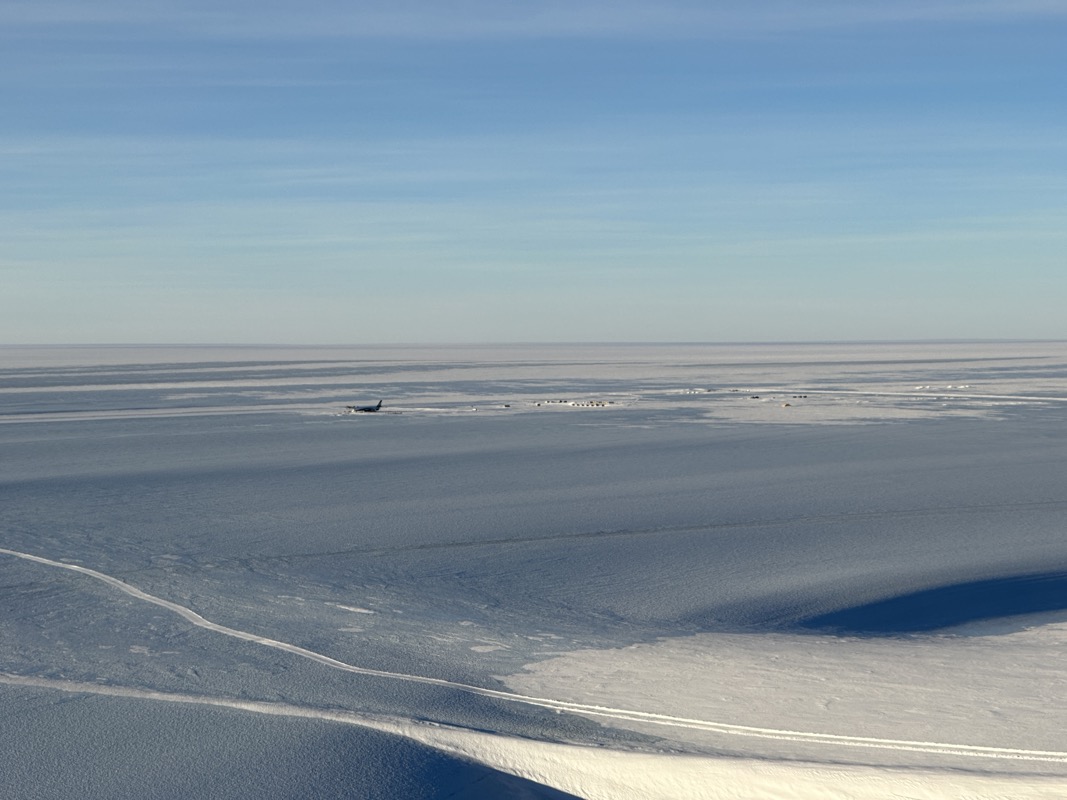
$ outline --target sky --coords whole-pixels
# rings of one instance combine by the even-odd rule
[[[1067,338],[1067,0],[552,1],[0,0],[0,343],[280,343],[307,344],[614,341],[780,341]]]

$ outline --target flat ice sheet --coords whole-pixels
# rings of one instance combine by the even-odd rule
[[[432,744],[563,791],[595,796],[596,786],[522,768],[523,741],[593,744],[625,754],[683,752],[694,758],[841,764],[859,770],[961,770],[1034,788],[1067,773],[1059,612],[1067,608],[1066,496],[1067,348],[1061,344],[972,344],[791,346],[606,346],[482,348],[111,349],[0,348],[0,673],[0,698],[28,691],[50,703],[98,686],[129,691],[122,704],[161,702],[162,694],[226,703],[251,702],[439,723],[456,738],[476,730],[516,745]],[[133,777],[138,758],[115,749],[108,764],[116,792]],[[28,774],[24,750],[14,749],[4,774]],[[47,739],[57,717],[43,714],[33,735]],[[343,413],[382,400],[378,414]],[[806,735],[789,739],[764,734],[785,729]],[[864,742],[919,742],[911,749]]]

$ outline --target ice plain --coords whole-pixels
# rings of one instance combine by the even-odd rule
[[[826,345],[608,345],[315,348],[0,348],[0,704],[0,795],[23,797],[886,797],[1059,797],[1067,793],[1067,668],[1060,662],[1067,639],[1067,345],[1060,343],[917,343]],[[344,405],[380,400],[378,414],[344,414]]]

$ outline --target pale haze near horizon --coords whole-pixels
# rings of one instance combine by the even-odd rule
[[[544,3],[384,4],[123,3],[44,2],[0,7],[0,182],[0,343],[201,342],[775,341],[974,338],[1063,338],[1062,299],[1066,296],[1064,42],[1067,2],[781,3]]]

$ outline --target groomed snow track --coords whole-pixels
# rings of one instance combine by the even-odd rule
[[[1,554],[72,572],[98,580],[136,599],[167,609],[197,627],[237,639],[282,651],[319,663],[327,667],[357,674],[440,687],[499,700],[592,716],[713,732],[727,735],[792,741],[837,746],[907,751],[978,758],[1067,763],[1067,752],[1008,748],[924,741],[899,740],[747,726],[625,709],[569,702],[514,693],[425,676],[379,670],[353,665],[296,645],[214,623],[186,607],[145,592],[119,579],[93,569],[1,547]],[[174,694],[100,684],[60,681],[0,673],[0,683],[58,689],[63,691],[118,695],[177,702],[227,706],[257,712],[322,718],[359,724],[370,724],[371,718],[349,712],[331,711],[278,704],[260,703],[190,695]]]

